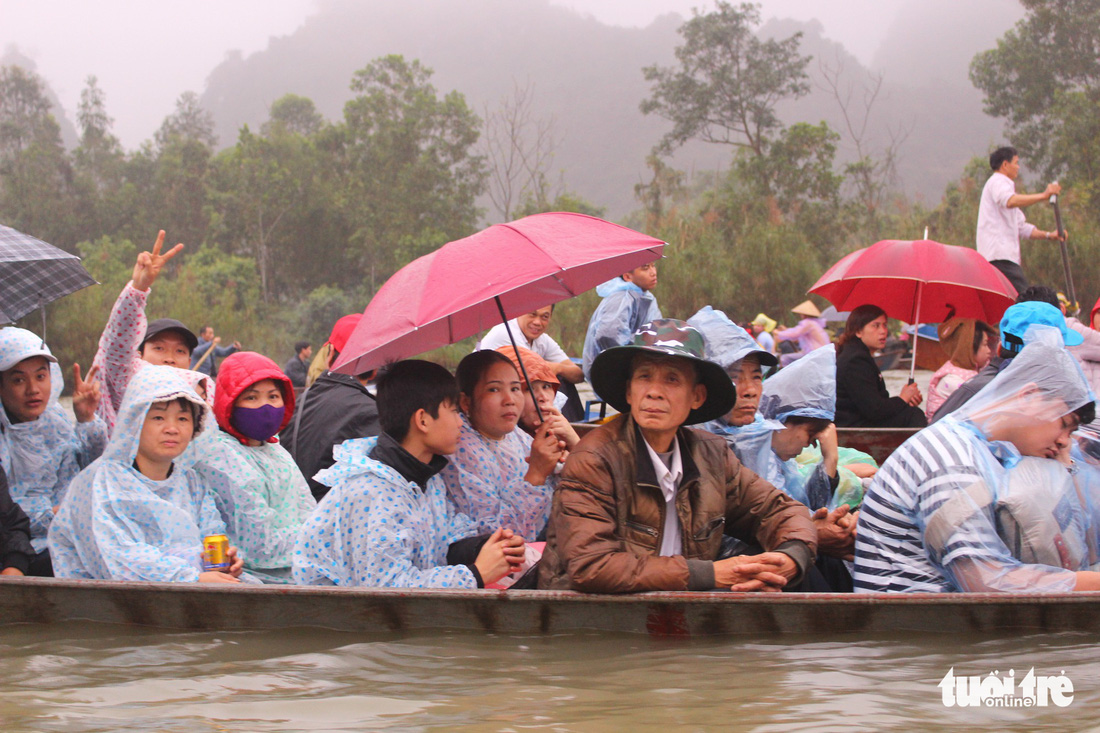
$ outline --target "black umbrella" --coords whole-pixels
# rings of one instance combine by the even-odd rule
[[[14,322],[35,309],[90,285],[97,284],[80,262],[80,258],[36,238],[0,224],[0,321]]]

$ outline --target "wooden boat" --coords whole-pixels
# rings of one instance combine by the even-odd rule
[[[1100,593],[1056,594],[814,594],[649,593],[630,595],[594,595],[553,591],[475,591],[207,585],[184,583],[136,583],[7,577],[0,579],[0,623],[70,623],[80,621],[202,631],[271,630],[314,627],[362,633],[455,630],[526,635],[542,635],[581,631],[621,632],[665,636],[810,634],[815,637],[900,632],[950,633],[1100,631]]]
[[[869,454],[881,465],[890,454],[907,439],[918,430],[914,428],[837,428],[838,444],[843,447],[853,448]],[[599,426],[592,423],[574,423],[573,426],[581,437]]]

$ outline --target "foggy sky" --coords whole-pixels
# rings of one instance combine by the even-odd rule
[[[292,34],[317,7],[319,0],[193,0],[172,4],[145,0],[0,0],[0,52],[13,45],[37,63],[37,70],[54,89],[71,120],[75,120],[75,110],[87,75],[96,75],[106,95],[108,111],[115,120],[114,131],[128,150],[148,139],[173,108],[175,100],[183,91],[203,92],[206,76],[230,51],[237,50],[247,56],[266,47],[269,37]],[[865,64],[870,62],[889,26],[898,16],[902,0],[763,0],[762,18],[820,19],[826,36],[840,42]],[[644,27],[659,15],[674,12],[690,18],[692,7],[712,8],[714,3],[701,0],[551,0],[609,24]]]

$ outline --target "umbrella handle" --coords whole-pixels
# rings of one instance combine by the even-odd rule
[[[516,342],[512,333],[499,296],[494,297],[494,298],[514,352],[523,378],[527,386],[533,402],[539,422],[542,423],[544,419],[533,389],[532,385],[520,356]]]

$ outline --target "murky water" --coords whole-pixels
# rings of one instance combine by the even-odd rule
[[[0,688],[0,728],[4,731],[189,731],[508,730],[754,730],[758,731],[959,729],[977,725],[990,730],[1081,730],[1100,725],[1100,670],[1095,635],[1069,634],[1016,637],[904,636],[822,641],[809,638],[673,641],[626,635],[575,634],[550,637],[508,637],[473,634],[362,635],[315,630],[229,633],[172,633],[123,627],[75,624],[0,626],[3,673]],[[937,684],[951,667],[959,675],[1015,674],[1018,681],[1034,666],[1036,675],[1066,675],[1074,686],[1074,700],[1065,708],[945,708]]]

